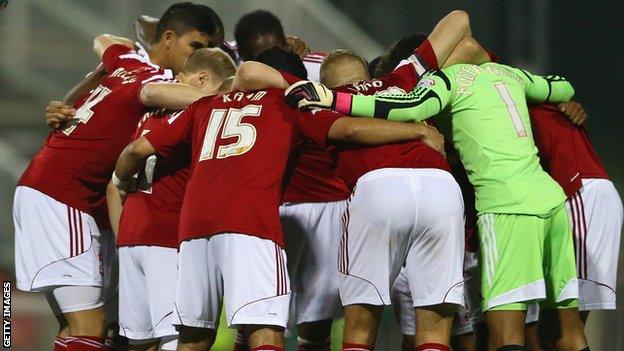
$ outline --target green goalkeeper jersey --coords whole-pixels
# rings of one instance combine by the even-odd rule
[[[527,101],[540,103],[568,101],[575,93],[570,83],[558,76],[536,76],[522,70],[494,63],[486,63],[479,66],[466,64],[461,64],[425,74],[412,92],[404,95],[381,94],[373,96],[356,95],[352,97],[351,111],[344,111],[356,116],[383,117],[397,121],[421,121],[438,114],[450,114],[453,142],[467,171],[476,193],[476,207],[479,212],[540,215],[549,213],[566,199],[563,190],[541,167],[534,142],[530,123]]]

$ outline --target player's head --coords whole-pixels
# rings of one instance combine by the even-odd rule
[[[392,72],[399,63],[410,56],[415,49],[427,39],[427,34],[422,32],[415,32],[400,39],[389,48],[388,52],[384,55],[382,57],[377,65],[374,76],[378,77]]]
[[[234,35],[237,43],[239,53],[243,60],[251,60],[260,50],[273,46],[278,46],[284,48],[287,46],[284,31],[281,22],[273,13],[263,10],[256,10],[241,17],[235,27]]]
[[[278,46],[274,46],[261,50],[252,60],[263,63],[275,69],[286,72],[303,80],[307,79],[307,71],[300,57],[296,54]]]
[[[163,62],[176,73],[180,71],[188,57],[196,50],[205,47],[213,47],[221,45],[223,41],[223,25],[218,15],[209,7],[188,2],[174,4],[169,7],[160,19],[156,28],[152,49],[159,51],[155,54],[163,57]]]
[[[182,70],[177,76],[179,81],[199,88],[205,92],[212,93],[223,90],[223,85],[228,79],[236,73],[236,68],[235,64],[229,55],[219,48],[201,48],[190,55]]]
[[[382,58],[382,56],[381,55],[376,57],[368,63],[368,68],[369,74],[371,77],[372,78],[377,78],[380,76],[376,75],[376,70],[378,65]]]
[[[367,62],[364,58],[350,51],[342,49],[338,49],[330,53],[325,59],[321,65],[320,72],[320,79],[323,84],[330,88],[334,88],[345,84],[370,79]]]

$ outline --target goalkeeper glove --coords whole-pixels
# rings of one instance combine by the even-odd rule
[[[334,109],[335,107],[336,94],[332,91],[320,83],[309,81],[300,81],[289,87],[285,92],[285,100],[290,106],[298,108],[302,110],[308,110],[314,108],[323,108]]]

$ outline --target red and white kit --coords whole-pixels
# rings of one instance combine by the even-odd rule
[[[177,273],[178,228],[180,211],[190,170],[190,144],[183,144],[166,159],[156,156],[147,159],[145,169],[138,174],[138,191],[127,195],[120,221],[118,239],[120,267],[119,286],[119,316],[120,334],[130,339],[131,344],[156,338],[175,339],[162,346],[167,350],[175,350],[177,333],[173,326],[173,301],[175,293],[175,284],[171,284]],[[145,135],[162,124],[175,123],[171,115],[162,111],[145,113],[135,133],[135,139]]]
[[[282,181],[291,150],[307,137],[323,146],[331,124],[342,115],[326,111],[316,112],[313,116],[290,109],[283,100],[283,90],[269,89],[253,92],[235,92],[201,99],[181,113],[170,117],[176,120],[150,132],[145,136],[160,154],[166,158],[181,142],[190,142],[192,146],[191,172],[181,211],[179,233],[180,245],[175,317],[176,324],[207,328],[216,327],[221,297],[225,298],[227,319],[230,326],[256,324],[286,326],[290,295],[290,285],[287,272],[283,238],[278,209],[280,203]]]
[[[341,307],[338,288],[337,257],[342,229],[342,215],[346,206],[346,200],[350,193],[344,182],[335,172],[335,161],[330,152],[308,140],[292,154],[290,168],[285,172],[288,182],[284,191],[280,213],[288,259],[288,269],[293,293],[291,306],[296,310],[290,312],[295,324],[332,319],[340,314]],[[291,84],[299,79],[289,77],[283,73]]]
[[[402,266],[404,267],[412,295],[414,307],[444,303],[464,304],[462,271],[464,251],[464,208],[460,188],[449,172],[450,168],[444,157],[420,141],[374,147],[353,147],[340,149],[338,157],[338,172],[353,190],[344,215],[344,229],[339,260],[340,282],[340,292],[343,305],[358,304],[389,305],[391,288]],[[337,90],[365,94],[394,90],[410,91],[417,82],[419,71],[424,71],[420,62],[413,56],[388,75],[378,79],[357,83],[342,87]],[[417,51],[432,50],[426,41]]]
[[[18,288],[27,291],[44,290],[54,286],[77,285],[101,287],[103,283],[103,276],[109,268],[103,263],[113,261],[102,250],[105,245],[100,230],[96,221],[105,202],[105,190],[111,176],[118,155],[131,139],[137,123],[147,108],[140,103],[139,92],[144,83],[173,78],[171,73],[151,64],[131,49],[121,45],[113,45],[107,49],[103,56],[103,64],[108,74],[99,86],[83,96],[74,106],[77,112],[66,128],[50,133],[44,145],[31,162],[19,181],[14,203],[14,218],[16,234],[16,272]],[[94,300],[94,306],[101,303]]]
[[[542,163],[551,176],[562,186],[568,196],[567,205],[569,217],[573,231],[579,281],[579,310],[616,309],[616,284],[618,260],[623,216],[622,201],[592,145],[585,128],[573,126],[554,106],[542,105],[530,109],[533,133]]]

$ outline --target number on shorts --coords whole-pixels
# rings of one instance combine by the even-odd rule
[[[241,122],[242,118],[247,117],[258,117],[261,113],[262,106],[256,105],[248,105],[240,109],[216,109],[212,111],[208,124],[200,155],[199,162],[214,158],[215,150],[219,131],[223,124],[223,128],[220,138],[223,139],[237,137],[237,141],[231,144],[218,146],[216,158],[221,159],[233,156],[239,156],[249,151],[255,143],[256,139],[256,128],[251,124]]]
[[[505,83],[496,83],[494,86],[498,91],[501,97],[505,104],[511,120],[517,133],[518,137],[527,137],[526,129],[525,128],[521,116],[511,95]]]
[[[80,123],[86,124],[94,114],[92,108],[105,98],[108,94],[112,93],[110,89],[102,85],[100,85],[93,90],[90,95],[80,108],[77,109],[74,117],[68,122],[69,124],[63,131],[64,134],[69,135],[75,130]]]

